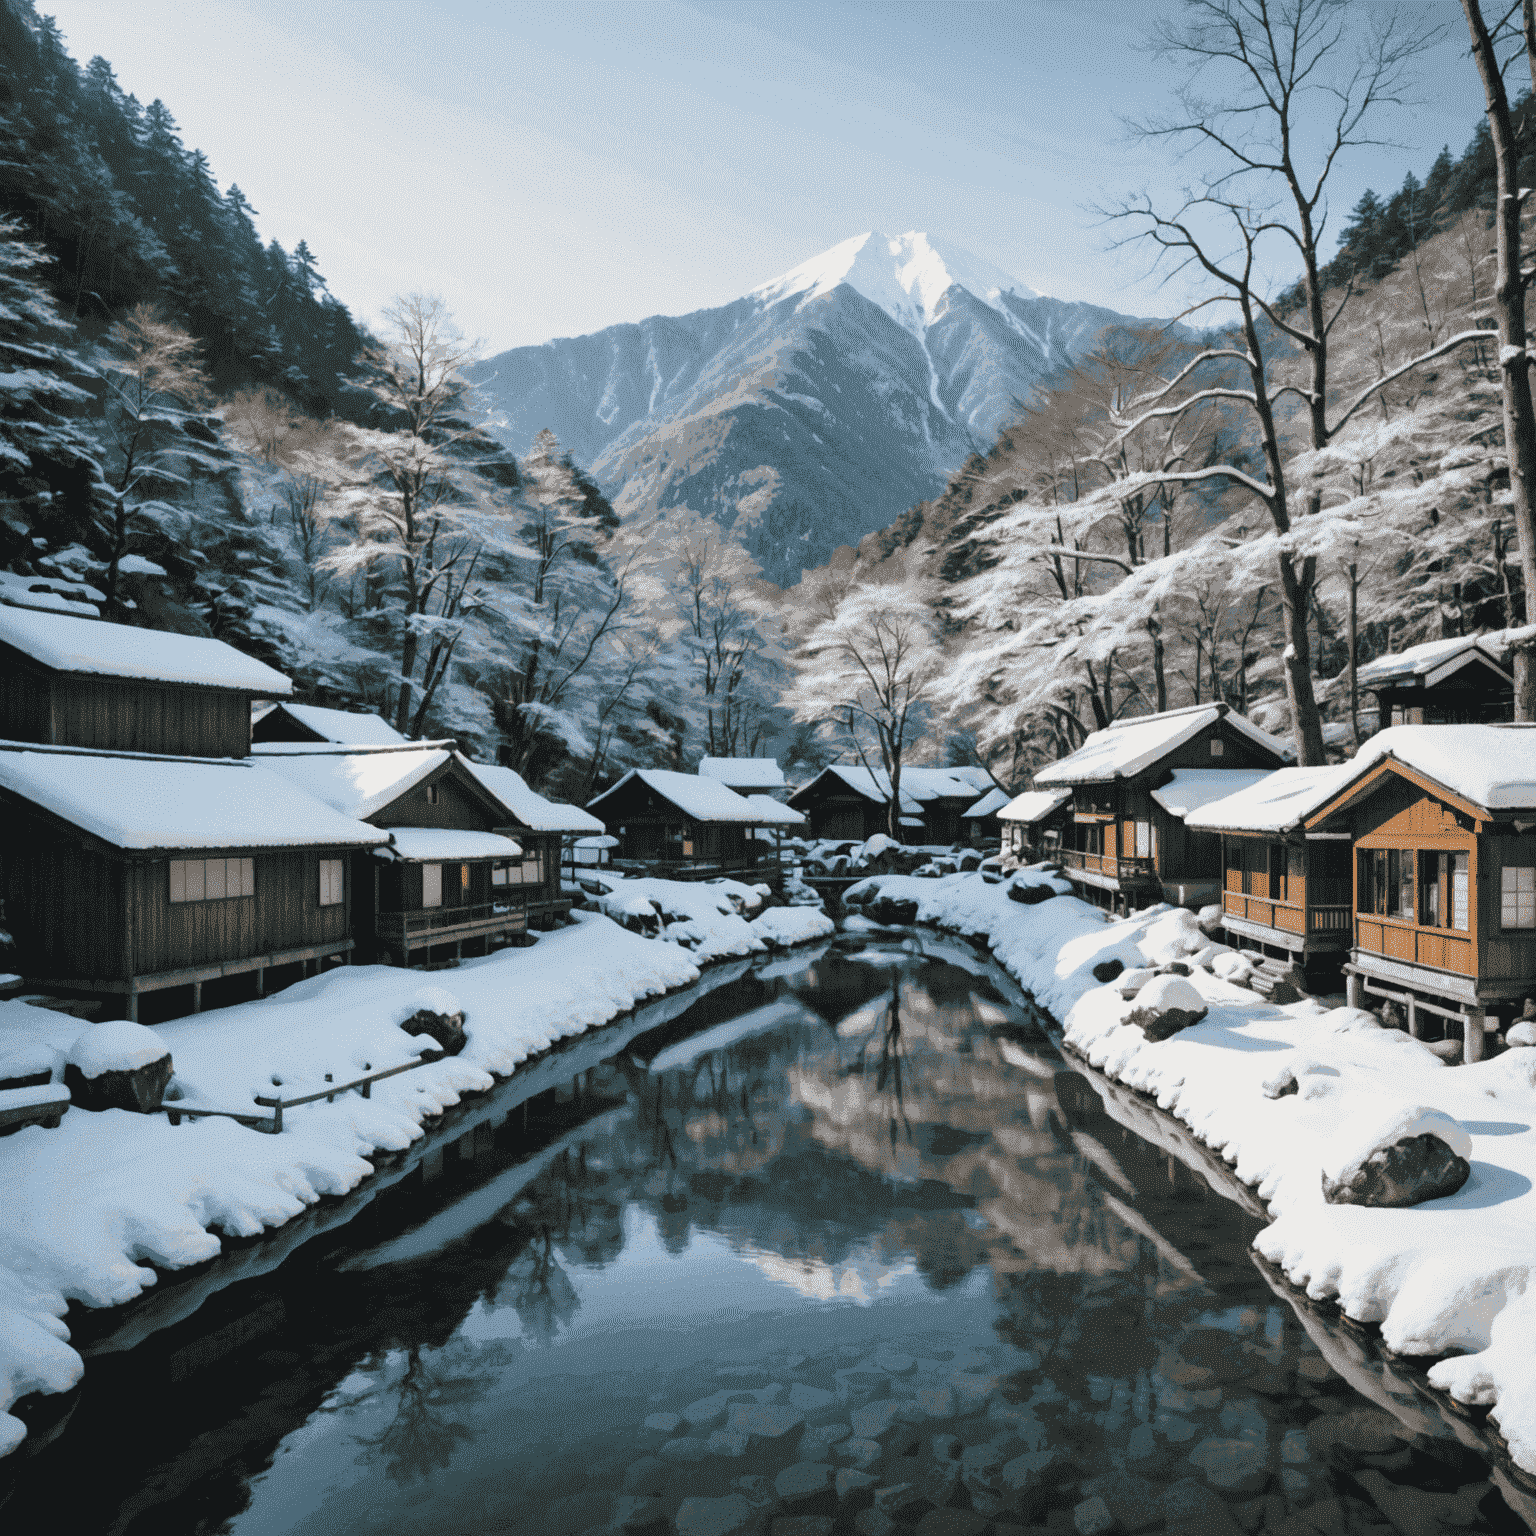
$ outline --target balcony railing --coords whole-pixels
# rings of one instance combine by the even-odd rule
[[[456,943],[465,939],[502,933],[520,933],[526,930],[526,912],[523,904],[491,903],[464,907],[439,907],[378,914],[375,920],[375,932],[380,941],[406,950],[444,943]]]
[[[1150,858],[1117,856],[1110,854],[1096,854],[1068,848],[1059,850],[1057,857],[1066,870],[1074,869],[1123,882],[1135,880],[1156,880],[1157,876],[1154,860]]]
[[[1358,949],[1379,954],[1386,958],[1467,976],[1477,976],[1477,956],[1470,936],[1466,931],[1422,928],[1413,923],[1372,914],[1356,914],[1356,944]]]
[[[1229,890],[1223,893],[1223,910],[1231,916],[1293,934],[1328,934],[1347,936],[1350,927],[1351,911],[1347,905],[1320,905],[1306,906]]]

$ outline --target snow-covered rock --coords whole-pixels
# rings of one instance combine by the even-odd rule
[[[173,1073],[172,1055],[163,1039],[152,1029],[123,1019],[95,1025],[83,1032],[71,1046],[64,1067],[64,1080],[76,1105],[85,1110],[99,1111],[119,1109],[146,1114],[158,1110]]]
[[[1390,1207],[1410,1206],[1456,1193],[1470,1176],[1471,1138],[1458,1120],[1442,1111],[1425,1106],[1386,1103],[1374,1114],[1360,1115],[1339,1131],[1324,1153],[1321,1170],[1323,1197],[1330,1203]]]
[[[1205,1000],[1191,982],[1182,976],[1158,974],[1141,988],[1134,998],[1134,1006],[1124,1019],[1126,1023],[1140,1028],[1147,1040],[1155,1042],[1164,1040],[1204,1019],[1208,1011]]]
[[[1536,1022],[1523,1020],[1509,1027],[1505,1037],[1507,1045],[1514,1047],[1536,1047]]]
[[[156,1061],[171,1054],[165,1040],[151,1028],[124,1019],[95,1025],[81,1032],[68,1052],[67,1063],[77,1068],[83,1077],[92,1079],[108,1071],[127,1072]]]

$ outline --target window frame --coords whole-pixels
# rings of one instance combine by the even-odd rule
[[[1536,930],[1536,865],[1503,864],[1500,871],[1500,925],[1503,932],[1524,933]],[[1509,921],[1512,909],[1516,921]],[[1512,887],[1511,876],[1516,877]]]
[[[320,858],[318,862],[318,905],[323,908],[346,904],[346,860],[342,858]]]
[[[217,858],[173,859],[167,861],[167,890],[168,904],[180,906],[216,901],[239,900],[255,897],[254,856],[222,856]],[[189,877],[195,867],[197,874],[196,895],[188,894],[191,883]],[[219,865],[217,881],[209,881],[210,866]],[[217,884],[217,893],[209,894],[209,884]],[[236,889],[230,890],[232,873]]]

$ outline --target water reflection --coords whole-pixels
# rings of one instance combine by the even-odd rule
[[[1043,1028],[962,951],[855,944],[735,981],[555,1091],[470,1134],[346,1229],[346,1246],[310,1251],[129,1355],[96,1361],[71,1428],[25,1470],[6,1520],[117,1532],[587,1531],[669,1529],[685,1498],[723,1499],[749,1523],[794,1514],[850,1531],[879,1488],[886,1518],[925,1530],[1073,1529],[1074,1507],[1098,1498],[1120,1530],[1520,1530],[1477,1452],[1477,1437],[1369,1388],[1365,1366],[1329,1350],[1326,1324],[1298,1316],[1249,1259],[1257,1220],[1210,1192],[1185,1163],[1131,1129],[1055,1051]],[[163,1414],[133,1414],[147,1386],[166,1390]],[[62,1475],[87,1456],[92,1479]]]

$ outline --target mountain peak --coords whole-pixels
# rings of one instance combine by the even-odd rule
[[[868,231],[845,240],[777,278],[752,290],[748,296],[768,305],[798,294],[802,305],[845,283],[879,306],[907,330],[920,335],[944,313],[943,296],[956,285],[993,308],[1008,314],[1001,297],[1008,293],[1025,300],[1039,297],[1030,288],[990,263],[948,243],[937,243],[924,232],[910,231],[896,237]]]

